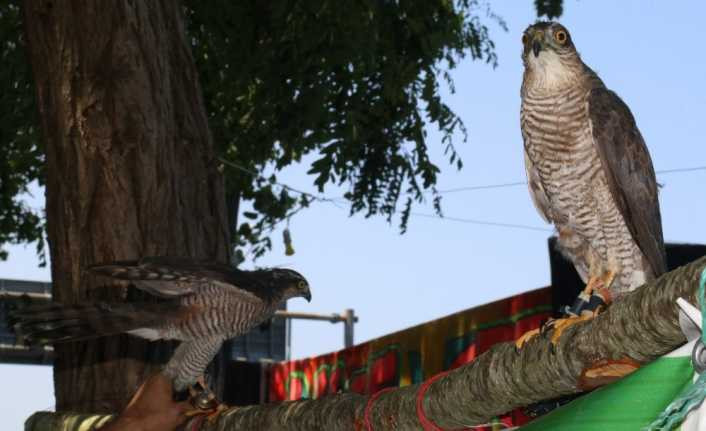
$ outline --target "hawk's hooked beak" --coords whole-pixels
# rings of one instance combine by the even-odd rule
[[[311,295],[310,291],[307,290],[303,296],[307,301],[308,302],[312,301],[311,300]]]
[[[532,36],[532,52],[534,53],[535,59],[539,54],[543,47],[544,31],[540,30],[536,30]]]

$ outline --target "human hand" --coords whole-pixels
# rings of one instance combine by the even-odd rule
[[[99,431],[172,431],[186,419],[185,412],[193,408],[188,401],[176,402],[172,400],[172,388],[170,380],[162,374],[158,373],[150,377],[138,390],[122,413]]]

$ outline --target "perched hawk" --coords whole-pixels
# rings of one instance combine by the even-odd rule
[[[524,72],[521,94],[521,129],[524,142],[525,165],[532,200],[543,218],[557,227],[559,248],[571,261],[587,286],[571,313],[589,318],[596,313],[595,304],[608,303],[613,299],[636,288],[667,271],[655,174],[647,148],[628,107],[581,59],[566,28],[555,22],[539,22],[528,27],[522,35]],[[557,340],[561,330],[558,326],[552,341]]]
[[[242,271],[223,264],[198,262],[171,258],[147,258],[140,261],[120,262],[89,267],[90,273],[122,280],[156,297],[156,301],[132,303],[94,303],[69,306],[54,304],[18,310],[11,315],[17,331],[30,341],[41,343],[55,343],[89,339],[113,334],[126,333],[152,340],[165,339],[182,340],[163,372],[172,380],[175,391],[183,391],[196,382],[219,349],[224,340],[243,334],[271,317],[281,302],[294,297],[303,297],[310,301],[311,295],[308,283],[300,273],[287,269],[277,269]]]

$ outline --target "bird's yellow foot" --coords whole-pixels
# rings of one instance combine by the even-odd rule
[[[205,415],[210,423],[211,422],[215,421],[220,413],[228,408],[228,406],[222,403],[218,402],[215,395],[208,387],[203,376],[198,379],[196,383],[189,388],[190,399],[191,403],[195,408],[184,413],[187,417],[191,417],[201,415]]]
[[[611,297],[609,289],[616,275],[611,271],[607,271],[603,275],[590,277],[585,288],[580,294],[572,307],[566,307],[563,314],[567,317],[559,319],[550,319],[539,328],[528,331],[518,338],[515,342],[516,349],[519,350],[531,339],[541,333],[545,333],[553,330],[551,338],[551,343],[555,346],[564,330],[570,326],[579,322],[589,320],[593,318],[606,308],[611,301]]]
[[[214,404],[216,399],[215,395],[206,384],[204,376],[200,376],[193,385],[188,388],[189,398],[192,404],[196,407],[202,409],[209,409]]]
[[[568,317],[550,321],[546,326],[546,330],[553,330],[550,341],[555,347],[563,332],[569,327],[577,323],[593,319],[609,305],[611,301],[611,297],[609,289],[616,275],[611,271],[607,271],[603,275],[590,277],[585,288],[578,297],[573,307],[565,311]]]
[[[200,408],[196,408],[188,411],[184,413],[186,417],[192,417],[202,415],[206,416],[206,420],[210,423],[215,422],[220,414],[222,412],[228,409],[227,405],[219,403],[213,407],[205,409]]]
[[[554,324],[557,320],[557,319],[551,318],[545,322],[538,328],[530,330],[521,335],[515,342],[516,349],[519,350],[531,339],[532,339],[538,335],[548,333],[554,326]],[[564,319],[558,319],[559,321]]]
[[[547,326],[548,330],[553,330],[550,341],[555,347],[565,329],[580,322],[587,321],[592,319],[599,313],[588,313],[584,312],[579,316],[570,316],[570,317],[553,320],[550,325]]]
[[[540,333],[541,329],[542,328],[537,328],[528,331],[521,335],[515,342],[515,346],[517,350],[520,350],[528,341],[536,336]]]

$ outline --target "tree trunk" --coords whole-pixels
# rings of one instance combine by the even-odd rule
[[[98,289],[95,281],[81,272],[88,264],[153,256],[180,256],[228,261],[228,230],[222,177],[217,170],[198,79],[185,34],[180,3],[175,0],[134,1],[26,0],[24,4],[25,26],[47,156],[46,211],[55,301],[72,303],[94,299],[124,300],[124,289]],[[119,412],[142,381],[169,354],[172,344],[147,342],[123,336],[57,346],[54,374],[57,411]]]

